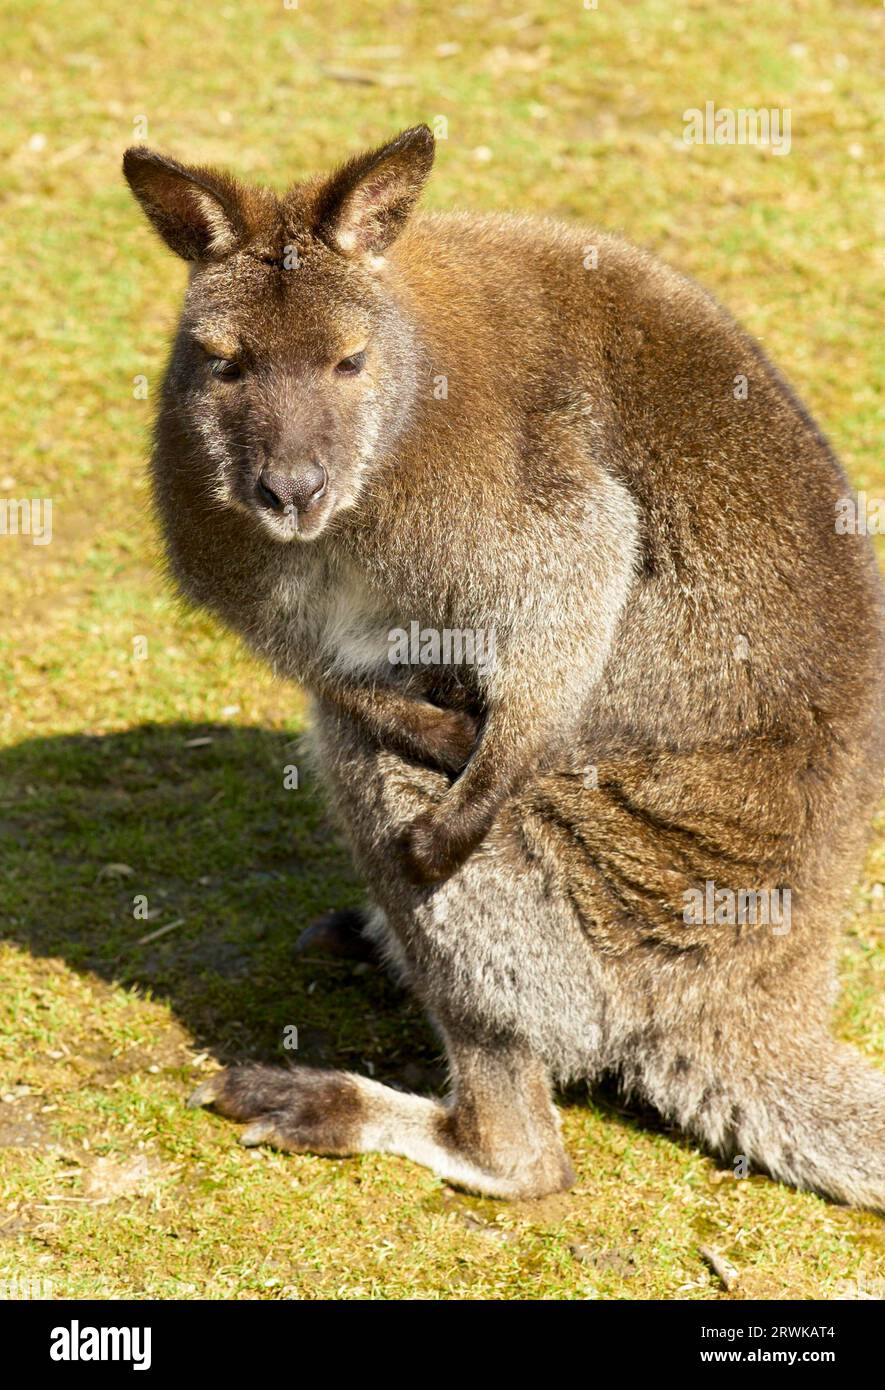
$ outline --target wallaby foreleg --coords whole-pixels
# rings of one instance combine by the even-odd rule
[[[367,685],[319,677],[308,682],[314,694],[329,701],[342,713],[350,717],[382,746],[407,757],[452,773],[459,773],[471,755],[478,732],[478,721],[467,711],[459,709],[444,709],[426,700],[385,685]]]

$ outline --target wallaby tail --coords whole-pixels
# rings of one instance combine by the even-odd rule
[[[799,1047],[796,1042],[782,1055],[766,1054],[764,1070],[759,1057],[755,1068],[730,1087],[730,1105],[703,1105],[690,1126],[721,1152],[726,1147],[779,1180],[854,1206],[885,1212],[885,1075],[867,1065],[859,1053],[829,1038],[816,1038]]]

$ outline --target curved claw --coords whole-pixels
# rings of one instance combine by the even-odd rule
[[[191,1093],[186,1102],[187,1108],[199,1108],[212,1104],[217,1097],[218,1078],[224,1074],[220,1072],[203,1082]]]

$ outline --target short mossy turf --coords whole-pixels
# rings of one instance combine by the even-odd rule
[[[579,1178],[572,1193],[535,1204],[506,1205],[464,1196],[404,1160],[373,1156],[336,1161],[239,1148],[236,1127],[183,1105],[190,1088],[220,1060],[255,1058],[346,1066],[428,1092],[443,1084],[439,1047],[418,1012],[382,975],[348,963],[293,960],[295,935],[321,909],[360,901],[360,887],[306,772],[289,788],[304,710],[300,693],[273,680],[205,619],[181,611],[163,583],[145,479],[149,424],[186,271],[151,238],[119,175],[121,150],[134,140],[281,185],[423,119],[443,130],[428,206],[539,211],[621,231],[700,279],[763,341],[834,441],[855,487],[885,496],[881,338],[885,225],[873,217],[881,191],[881,5],[797,0],[546,4],[339,3],[191,4],[8,0],[4,7],[2,345],[0,498],[52,497],[52,544],[0,537],[0,1281],[47,1279],[56,1297],[537,1299],[809,1298],[882,1292],[881,1223],[755,1176],[738,1179],[682,1138],[604,1092],[563,1097],[564,1130]],[[836,1027],[880,1062],[885,826],[880,820],[847,926]],[[792,151],[782,158],[755,147],[685,146],[682,112],[705,104],[791,109]],[[716,1247],[741,1273],[728,1296],[698,1250]]]

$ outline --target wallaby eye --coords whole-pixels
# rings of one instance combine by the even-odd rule
[[[365,364],[366,354],[364,349],[341,360],[337,365],[335,370],[340,374],[351,375],[355,375],[362,371]]]
[[[239,378],[242,374],[242,370],[239,364],[233,360],[215,357],[209,359],[209,366],[210,370],[214,376],[227,380],[233,380]]]

